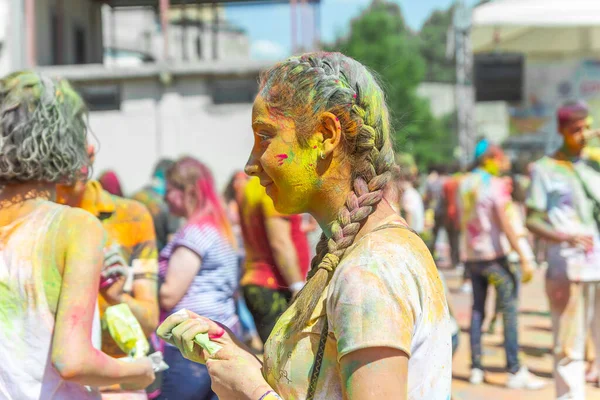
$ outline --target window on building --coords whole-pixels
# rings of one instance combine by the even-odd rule
[[[212,83],[212,96],[214,104],[252,103],[258,90],[258,84],[256,79],[248,78],[250,79],[245,79],[217,80]]]
[[[59,30],[60,28],[59,23],[59,19],[55,10],[51,16],[51,65],[59,65],[62,61],[60,55],[61,50],[60,45],[60,39]]]
[[[199,34],[196,38],[196,51],[198,59],[202,59],[202,42],[201,37]]]
[[[121,90],[119,85],[81,85],[76,88],[86,103],[90,111],[103,111],[120,110],[121,106]]]
[[[74,54],[75,58],[74,60],[75,64],[82,64],[86,63],[87,59],[86,54],[86,36],[85,29],[80,26],[75,26],[74,31]]]

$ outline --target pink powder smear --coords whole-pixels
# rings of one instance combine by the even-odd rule
[[[279,166],[283,165],[284,161],[285,160],[289,157],[288,156],[287,154],[280,154],[275,157],[277,158],[279,162]]]

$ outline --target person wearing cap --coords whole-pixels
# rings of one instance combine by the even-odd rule
[[[472,365],[470,380],[471,384],[481,384],[484,379],[482,362],[481,329],[485,314],[485,306],[488,286],[493,284],[497,293],[497,301],[503,317],[505,344],[508,378],[506,387],[535,390],[543,388],[546,384],[530,373],[526,367],[521,365],[518,354],[519,349],[517,312],[518,300],[517,294],[520,271],[511,271],[507,257],[512,247],[519,257],[524,282],[531,279],[532,268],[526,255],[519,246],[517,237],[507,212],[511,199],[505,180],[499,176],[509,165],[508,159],[501,148],[483,138],[477,143],[475,151],[475,168],[461,180],[458,191],[459,218],[462,232],[461,240],[466,262],[466,267],[470,273],[473,291],[473,299],[470,334]]]
[[[598,213],[600,209],[600,177],[597,162],[581,157],[587,142],[586,133],[589,126],[589,110],[584,102],[569,102],[560,107],[557,113],[558,130],[564,142],[554,154],[542,158],[535,163],[531,171],[532,177],[526,203],[528,209],[527,226],[531,232],[548,242],[547,259],[546,290],[550,305],[554,342],[554,376],[557,399],[585,399],[585,338],[589,327],[593,333],[593,343],[597,349],[600,344],[600,296],[595,296],[600,287],[600,244],[598,224]]]

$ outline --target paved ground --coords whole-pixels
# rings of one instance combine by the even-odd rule
[[[548,386],[542,390],[534,392],[508,389],[504,387],[506,376],[504,372],[505,360],[501,323],[497,324],[496,334],[483,336],[484,357],[483,361],[486,371],[486,383],[479,386],[471,386],[468,381],[470,366],[470,355],[468,330],[470,317],[471,295],[459,293],[460,278],[451,272],[445,273],[451,293],[450,300],[462,330],[459,347],[453,361],[453,400],[483,399],[487,400],[554,399],[554,387],[552,378],[551,323],[547,310],[547,302],[544,290],[543,271],[539,270],[531,284],[523,286],[521,293],[519,324],[522,363],[528,366],[530,370],[548,382]],[[588,385],[586,400],[600,400],[600,389]],[[491,310],[487,314],[491,315]]]

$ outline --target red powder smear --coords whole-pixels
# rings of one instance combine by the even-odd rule
[[[317,149],[317,148],[316,144],[314,147],[313,145],[313,149]]]
[[[225,330],[223,328],[219,327],[220,329],[220,331],[219,331],[214,334],[209,334],[209,339],[212,340],[217,339],[223,336],[225,332]]]
[[[279,162],[279,165],[283,165],[284,160],[288,158],[288,155],[286,154],[280,154],[276,156]]]

